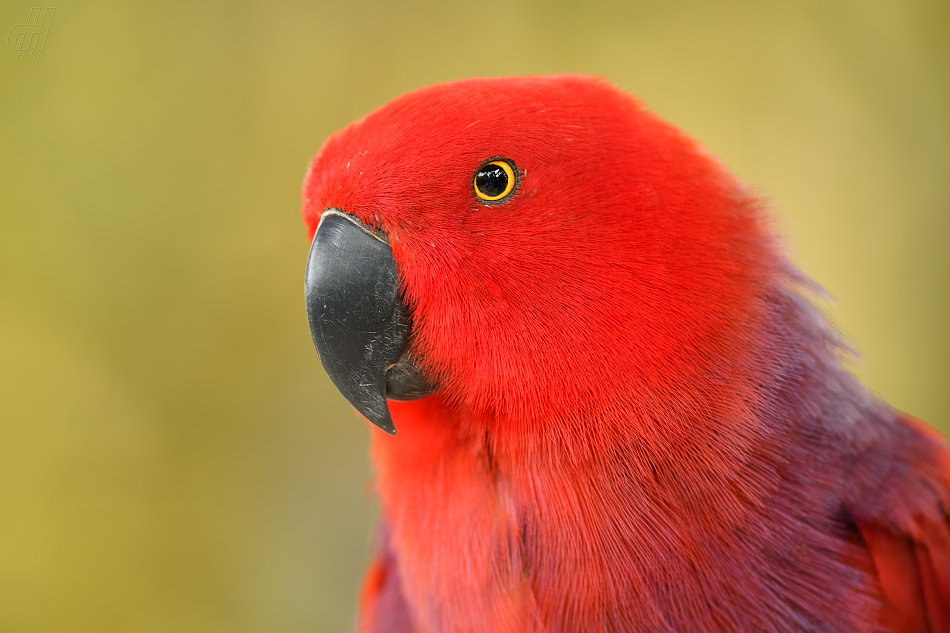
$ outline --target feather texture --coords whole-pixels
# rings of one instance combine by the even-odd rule
[[[945,509],[950,499],[946,446],[933,432],[876,401],[841,365],[848,352],[808,298],[809,284],[786,260],[760,202],[697,143],[606,82],[577,75],[470,80],[432,86],[403,96],[331,137],[312,163],[304,187],[304,216],[312,235],[322,210],[336,206],[387,232],[413,319],[412,352],[441,391],[426,400],[389,404],[398,432],[394,438],[373,430],[372,453],[384,522],[383,538],[364,589],[359,630],[369,633],[639,631],[947,631],[950,613],[950,540]],[[520,172],[519,188],[505,204],[481,205],[471,190],[472,175],[485,160],[510,159]]]

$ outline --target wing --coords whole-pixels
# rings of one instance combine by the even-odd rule
[[[356,631],[360,633],[414,633],[415,628],[411,614],[402,592],[401,580],[397,561],[390,547],[388,525],[383,521],[380,525],[376,541],[376,552],[364,578],[360,599]]]
[[[947,511],[950,506],[950,454],[942,438],[934,430],[915,420],[906,417],[899,420],[907,445],[895,448],[907,457],[885,477],[892,492],[882,505],[863,503],[863,510],[855,513],[856,523],[871,556],[878,578],[883,601],[882,623],[894,633],[950,633],[950,518]]]

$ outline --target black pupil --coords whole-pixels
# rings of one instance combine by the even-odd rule
[[[479,170],[476,176],[476,184],[480,192],[484,195],[490,197],[495,197],[501,195],[505,190],[508,185],[508,177],[504,169],[497,165],[488,165]]]

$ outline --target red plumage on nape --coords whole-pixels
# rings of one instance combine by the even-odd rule
[[[840,364],[845,352],[820,313],[805,298],[809,282],[787,262],[759,201],[696,142],[605,81],[575,75],[468,80],[431,86],[400,97],[331,137],[314,160],[305,181],[303,214],[312,238],[324,210],[336,208],[385,233],[398,269],[401,294],[412,316],[411,354],[439,390],[429,398],[389,404],[398,435],[373,430],[372,445],[382,516],[377,555],[365,582],[358,630],[369,632],[561,631],[950,631],[950,454],[937,434],[876,400]],[[517,181],[512,194],[497,203],[478,198],[472,175],[491,160],[509,161]]]

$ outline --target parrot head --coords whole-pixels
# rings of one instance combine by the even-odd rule
[[[303,215],[312,239],[306,281],[308,315],[315,345],[331,379],[354,407],[384,431],[396,432],[386,400],[409,400],[436,394],[476,425],[504,419],[521,432],[580,423],[606,408],[623,409],[627,423],[668,402],[697,400],[713,382],[721,400],[725,385],[742,385],[734,373],[749,371],[739,358],[756,356],[753,331],[767,310],[761,289],[779,264],[756,202],[716,160],[691,139],[606,81],[580,76],[473,79],[430,86],[402,96],[331,136],[312,162],[303,187]]]

